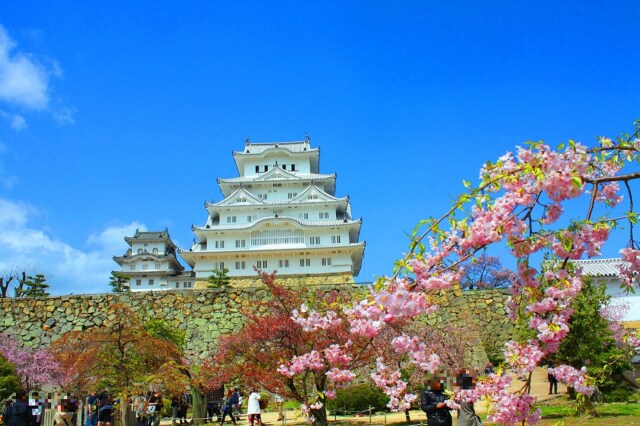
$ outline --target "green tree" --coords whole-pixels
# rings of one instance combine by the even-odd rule
[[[20,389],[20,381],[12,365],[2,356],[0,356],[0,400],[3,400]]]
[[[130,291],[129,281],[130,277],[123,273],[114,271],[111,275],[109,284],[112,288],[112,292],[116,293],[120,293]]]
[[[230,279],[228,275],[228,268],[223,268],[221,269],[214,269],[213,274],[208,277],[208,288],[219,288],[227,286],[230,284]]]
[[[153,318],[146,321],[144,325],[145,331],[156,338],[161,338],[173,343],[183,352],[186,343],[185,336],[185,331],[171,326],[164,320],[156,318]]]
[[[47,290],[49,286],[44,275],[42,274],[37,274],[34,276],[28,276],[25,282],[23,282],[26,287],[25,289],[21,289],[16,291],[16,297],[45,297],[49,295]]]
[[[572,305],[574,312],[569,322],[571,331],[562,342],[558,351],[554,356],[556,362],[570,365],[577,369],[587,365],[592,376],[596,379],[596,384],[602,392],[607,393],[622,385],[623,373],[631,369],[630,359],[631,355],[629,349],[618,344],[609,322],[601,313],[603,309],[609,307],[611,297],[604,292],[606,288],[604,284],[597,285],[592,283],[590,279],[586,278],[583,283],[582,291],[577,295]]]

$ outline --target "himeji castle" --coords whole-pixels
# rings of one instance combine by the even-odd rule
[[[206,202],[207,219],[203,226],[191,226],[196,238],[190,250],[179,250],[180,255],[193,270],[197,286],[201,288],[213,270],[226,268],[233,285],[255,285],[257,275],[254,268],[266,271],[276,270],[280,280],[285,281],[325,284],[352,283],[360,271],[366,242],[359,241],[362,219],[353,219],[349,196],[336,197],[336,174],[321,174],[319,169],[320,159],[320,148],[312,148],[308,137],[305,141],[254,143],[247,140],[243,150],[232,152],[239,176],[216,179],[224,198],[217,202]]]
[[[257,143],[246,141],[243,150],[232,152],[239,176],[216,179],[223,197],[219,202],[205,202],[207,217],[203,226],[191,225],[195,237],[193,245],[187,250],[178,249],[169,236],[168,231],[137,232],[134,236],[124,238],[130,247],[124,255],[113,257],[127,277],[132,291],[195,288],[205,288],[213,271],[227,269],[233,286],[252,286],[258,284],[257,269],[269,272],[277,271],[278,281],[305,284],[332,284],[353,283],[361,268],[365,246],[359,239],[362,220],[352,218],[349,196],[336,197],[336,174],[320,174],[320,148],[312,148],[308,138],[304,141]],[[185,270],[177,258],[178,253],[192,270]]]
[[[125,237],[125,240],[130,247],[123,256],[113,256],[114,261],[120,265],[122,269],[120,272],[126,275],[129,280],[129,287],[132,291],[153,290],[162,290],[172,288],[192,288],[194,281],[192,272],[185,270],[176,257],[176,246],[171,239],[167,229],[163,231],[145,232],[137,230],[133,237]]]

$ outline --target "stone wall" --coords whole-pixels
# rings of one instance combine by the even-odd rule
[[[241,311],[254,309],[257,300],[263,300],[269,295],[265,287],[239,287],[241,288],[177,290],[115,294],[72,295],[68,296],[40,298],[0,299],[0,332],[9,331],[20,338],[22,344],[33,346],[47,345],[66,332],[73,330],[83,330],[100,325],[108,318],[107,307],[117,303],[127,304],[142,318],[161,318],[178,328],[186,331],[187,349],[203,357],[215,347],[217,339],[222,335],[229,334],[241,328],[245,319]],[[422,320],[431,325],[450,324],[468,329],[476,338],[469,342],[472,349],[470,363],[481,366],[486,360],[485,348],[497,347],[507,340],[511,329],[505,314],[505,294],[499,291],[462,292],[458,289],[439,295],[437,302],[442,309]],[[329,291],[338,288],[344,291],[363,294],[368,290],[366,286],[344,285],[311,286],[312,290]]]
[[[333,274],[322,274],[290,275],[278,274],[277,278],[279,282],[289,286],[294,285],[316,286],[321,285],[333,285],[354,284],[353,274],[349,273],[337,273]],[[252,287],[256,287],[261,285],[260,279],[257,275],[249,277],[230,277],[230,282],[231,286],[237,288]],[[206,280],[197,279],[194,284],[194,288],[199,289],[207,289],[209,284]]]

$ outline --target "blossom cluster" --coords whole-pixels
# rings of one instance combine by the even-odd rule
[[[619,175],[626,165],[639,159],[640,139],[620,143],[601,137],[599,146],[591,150],[582,144],[571,142],[555,151],[541,142],[502,156],[497,163],[487,163],[481,170],[479,186],[458,198],[453,209],[442,218],[427,220],[424,234],[412,241],[412,250],[420,241],[421,253],[410,253],[401,265],[407,276],[397,275],[386,280],[365,299],[343,309],[351,334],[373,338],[392,328],[391,350],[425,371],[436,371],[440,361],[436,355],[429,353],[424,338],[396,332],[401,320],[431,313],[437,309],[431,297],[460,281],[462,272],[458,265],[486,246],[505,241],[518,262],[517,274],[511,281],[511,295],[508,305],[509,318],[515,320],[524,317],[536,336],[525,342],[507,342],[504,354],[510,367],[520,375],[531,372],[545,356],[557,351],[562,340],[568,333],[573,300],[582,288],[582,273],[567,265],[566,260],[598,255],[614,224],[613,220],[591,221],[592,204],[601,203],[606,209],[621,202]],[[541,412],[535,408],[535,399],[529,394],[509,394],[510,376],[501,377],[491,374],[478,381],[475,389],[456,392],[457,401],[486,399],[491,405],[489,420],[504,424],[537,423]],[[399,370],[388,367],[380,357],[371,378],[390,397],[389,408],[406,409],[415,396],[406,393],[407,383],[401,379]],[[640,251],[633,246],[621,251],[624,263],[620,273],[623,284],[630,288],[638,285],[640,266]],[[572,221],[568,226],[552,225],[562,223],[565,201],[583,196],[588,191],[592,192],[589,211],[585,219]],[[553,370],[556,377],[588,395],[592,392],[586,371],[561,366]],[[301,315],[296,314],[294,320],[307,330],[329,327],[338,317],[313,313]],[[529,265],[531,255],[543,252],[563,260],[556,267],[542,273]],[[348,363],[338,347],[330,347],[324,353],[338,368]],[[346,377],[343,369],[334,368],[329,377],[340,380]],[[637,336],[626,336],[628,344],[640,344]],[[465,217],[459,221],[456,211],[464,212]],[[448,219],[449,229],[439,228]]]
[[[318,351],[314,350],[300,356],[296,356],[287,364],[281,364],[278,369],[281,374],[288,377],[294,377],[295,375],[308,370],[321,370],[326,367]]]
[[[637,287],[640,281],[640,250],[629,248],[620,250],[622,257],[622,263],[620,267],[620,278],[621,284],[627,288],[632,288]]]
[[[555,378],[572,387],[578,392],[587,395],[592,395],[596,388],[587,385],[587,371],[586,367],[582,367],[580,371],[568,365],[561,365],[557,367],[549,369],[549,374],[553,375]]]
[[[303,304],[300,310],[294,309],[292,313],[292,320],[302,326],[303,330],[307,332],[315,331],[320,329],[325,330],[338,325],[342,323],[342,319],[338,317],[337,313],[329,310],[324,316],[315,311],[307,313],[308,307]]]

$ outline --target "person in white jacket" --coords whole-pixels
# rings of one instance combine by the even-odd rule
[[[257,421],[257,426],[262,426],[260,404],[260,399],[261,399],[260,395],[254,387],[249,396],[247,406],[247,412],[249,419],[250,426],[254,426],[254,421]]]

